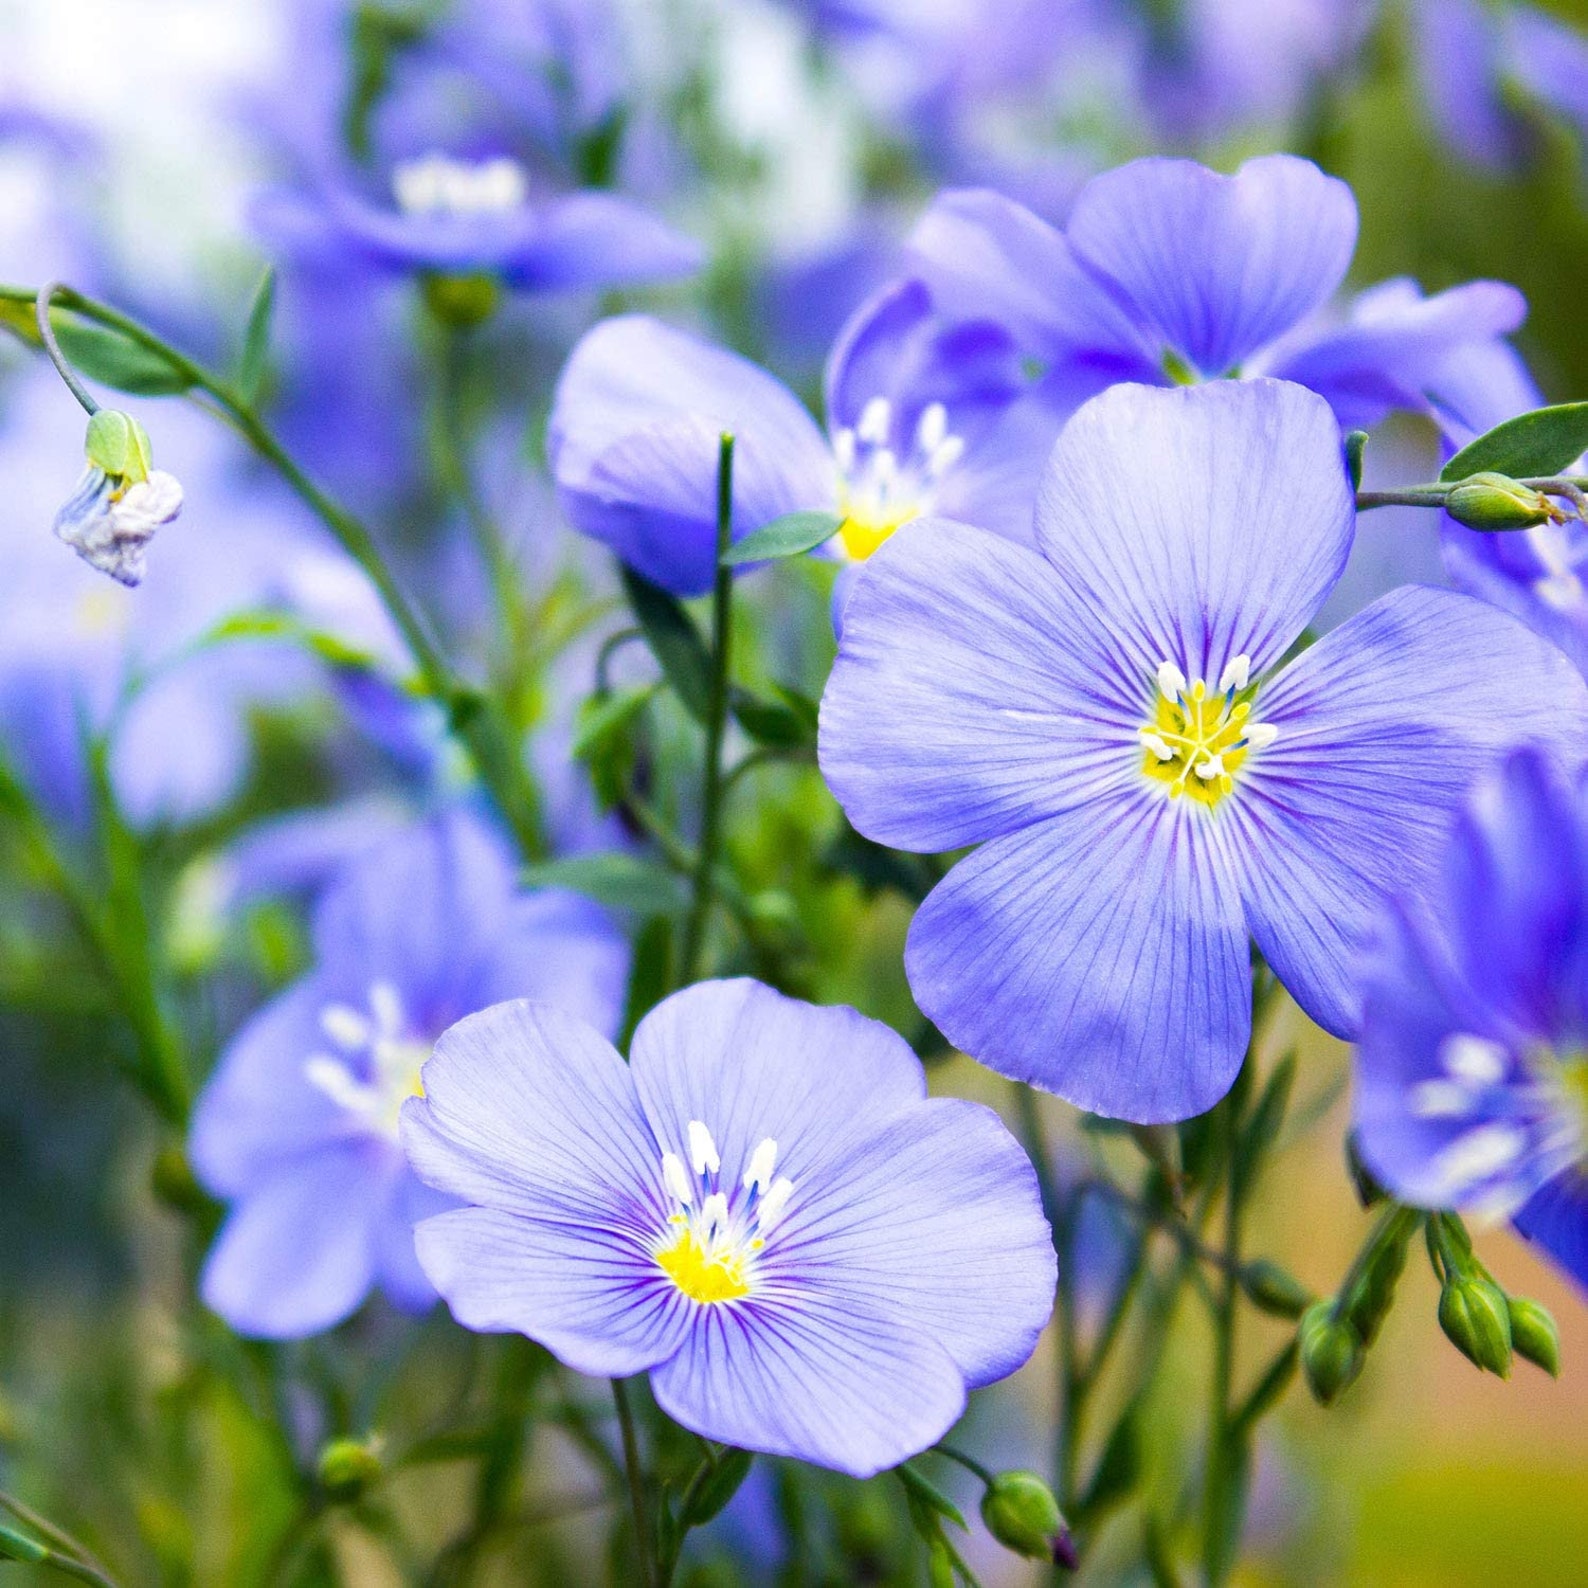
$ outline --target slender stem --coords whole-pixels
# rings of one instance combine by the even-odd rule
[[[42,343],[47,354],[65,385],[90,417],[99,412],[100,406],[79,379],[62,352],[49,316],[49,308],[56,293],[61,290],[61,283],[51,281],[40,289],[35,300],[35,316]]]
[[[625,1467],[636,1534],[636,1550],[646,1588],[657,1588],[657,1570],[655,1546],[650,1523],[643,1470],[641,1464],[633,1416],[625,1384],[622,1379],[614,1377],[611,1382],[620,1427]]]
[[[103,1563],[84,1545],[70,1533],[10,1494],[0,1490],[0,1507],[43,1537],[55,1550],[69,1555],[103,1573]]]
[[[731,543],[732,504],[733,436],[724,432],[720,441],[717,486],[716,564],[712,608],[712,672],[704,757],[701,837],[698,851],[693,902],[686,923],[680,962],[680,981],[685,986],[697,978],[715,891],[723,787],[722,744],[726,726],[731,643],[731,609],[734,572],[720,561]]]
[[[275,470],[366,574],[401,636],[429,692],[447,707],[452,730],[471,752],[483,780],[529,858],[543,858],[546,849],[540,830],[538,798],[515,743],[498,717],[453,674],[418,613],[403,592],[368,528],[315,484],[294,461],[248,399],[229,384],[129,316],[58,283],[50,289],[54,298],[78,314],[116,331],[162,359],[193,390],[209,396],[221,414]],[[0,301],[36,303],[40,294],[21,287],[0,284]],[[81,402],[87,397],[78,386],[68,381]]]
[[[1240,1185],[1238,1143],[1239,1116],[1232,1098],[1226,1105],[1227,1134],[1223,1261],[1219,1264],[1221,1279],[1214,1311],[1214,1352],[1207,1457],[1204,1569],[1209,1588],[1217,1588],[1227,1573],[1218,1545],[1227,1509],[1227,1493],[1232,1483],[1240,1482],[1231,1462],[1231,1406],[1238,1311],[1238,1276],[1240,1261]]]
[[[1382,1248],[1410,1233],[1413,1226],[1426,1216],[1420,1210],[1393,1203],[1382,1212],[1369,1235],[1360,1248],[1336,1292],[1331,1316],[1337,1321],[1344,1317],[1357,1283]]]
[[[52,1550],[41,1562],[64,1574],[94,1585],[98,1588],[118,1588],[113,1579],[86,1562]]]
[[[937,1454],[969,1471],[985,1485],[991,1485],[994,1481],[994,1474],[980,1461],[955,1447],[941,1442],[932,1448]]]
[[[1387,506],[1407,506],[1437,508],[1443,507],[1448,493],[1448,487],[1421,486],[1396,489],[1372,491],[1357,491],[1356,496],[1356,507],[1359,512]]]

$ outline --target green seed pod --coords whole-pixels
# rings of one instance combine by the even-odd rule
[[[1278,1265],[1268,1260],[1257,1260],[1242,1266],[1239,1275],[1239,1282],[1242,1290],[1250,1301],[1265,1313],[1286,1318],[1299,1318],[1311,1302],[1311,1296],[1305,1286]]]
[[[382,1475],[382,1463],[371,1443],[348,1439],[338,1439],[329,1442],[320,1451],[317,1462],[318,1479],[327,1496],[337,1503],[350,1503],[362,1498]]]
[[[1457,522],[1475,530],[1495,532],[1522,529],[1550,521],[1560,521],[1565,515],[1548,497],[1502,474],[1486,472],[1471,476],[1451,489],[1445,501],[1446,510]]]
[[[86,433],[85,450],[88,461],[114,480],[126,484],[136,484],[148,480],[152,465],[152,447],[147,433],[138,421],[120,410],[103,409],[91,416]]]
[[[1490,1279],[1475,1271],[1451,1279],[1442,1290],[1438,1313],[1440,1325],[1450,1341],[1480,1369],[1508,1379],[1511,1368],[1512,1346],[1509,1309],[1505,1293]]]
[[[985,1489],[980,1506],[982,1518],[991,1535],[1007,1548],[1029,1558],[1043,1560],[1074,1569],[1077,1560],[1073,1538],[1051,1489],[1035,1472],[1017,1470],[997,1474]]]
[[[1507,1298],[1511,1340],[1515,1353],[1558,1379],[1560,1371],[1560,1354],[1558,1329],[1552,1315],[1542,1305],[1528,1298],[1511,1296]]]
[[[1312,1394],[1322,1405],[1330,1405],[1354,1380],[1361,1370],[1365,1353],[1361,1340],[1348,1320],[1335,1318],[1333,1300],[1324,1300],[1314,1304],[1303,1314],[1298,1329],[1298,1344],[1302,1369]]]
[[[41,1563],[49,1558],[51,1551],[47,1546],[11,1527],[0,1523],[0,1559],[33,1564]]]

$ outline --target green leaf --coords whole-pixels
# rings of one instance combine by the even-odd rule
[[[640,1021],[671,989],[674,972],[675,931],[671,918],[665,914],[652,917],[640,928],[634,944],[619,1045],[620,1051],[627,1052],[634,1032]]]
[[[805,712],[783,701],[768,700],[736,686],[730,694],[730,705],[735,718],[743,729],[760,744],[779,749],[797,748],[815,743],[815,724]]]
[[[1251,1475],[1251,1450],[1249,1438],[1241,1431],[1225,1430],[1214,1451],[1208,1482],[1211,1491],[1207,1503],[1207,1531],[1204,1543],[1204,1577],[1210,1585],[1222,1585],[1228,1581],[1237,1560],[1245,1520]]]
[[[721,557],[722,566],[735,566],[748,563],[789,558],[804,554],[826,542],[837,532],[843,520],[839,515],[829,512],[803,511],[784,515],[761,527],[732,545]]]
[[[625,565],[621,573],[628,600],[647,641],[671,688],[691,715],[703,723],[709,715],[712,667],[709,653],[690,614],[675,597]]]
[[[657,685],[649,684],[616,691],[604,697],[593,697],[582,704],[571,751],[574,758],[584,761],[607,750],[615,740],[624,734],[655,693]]]
[[[967,1524],[963,1515],[951,1500],[908,1462],[893,1469],[913,1502],[928,1512],[947,1518],[963,1530],[967,1530]]]
[[[1542,408],[1510,419],[1481,435],[1453,456],[1440,472],[1441,482],[1456,482],[1482,472],[1496,472],[1515,478],[1552,476],[1575,461],[1588,447],[1588,401]]]
[[[252,405],[258,401],[266,374],[276,296],[277,277],[274,266],[267,265],[253,293],[236,381],[239,390]]]
[[[703,1472],[691,1481],[681,1512],[681,1520],[688,1527],[699,1527],[712,1520],[727,1506],[749,1474],[754,1460],[753,1453],[740,1449],[728,1449],[711,1466],[703,1465]]]
[[[65,317],[60,311],[52,311],[52,322],[63,353],[75,369],[100,383],[126,393],[149,396],[174,395],[190,390],[192,382],[169,362],[166,358],[114,330]]]
[[[1108,1438],[1091,1481],[1075,1510],[1090,1524],[1127,1499],[1139,1484],[1142,1470],[1141,1454],[1140,1403],[1133,1401],[1121,1415]]]
[[[1360,490],[1363,466],[1363,456],[1369,437],[1367,432],[1359,429],[1350,431],[1345,438],[1345,453],[1349,476],[1353,491]]]
[[[637,856],[614,852],[570,857],[525,867],[522,878],[529,887],[564,887],[610,907],[648,917],[680,914],[687,906],[689,893],[680,879],[660,865]]]

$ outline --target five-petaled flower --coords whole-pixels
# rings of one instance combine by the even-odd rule
[[[1561,653],[1497,610],[1457,593],[1408,586],[1385,596],[1279,670],[1279,664],[1342,573],[1355,519],[1334,415],[1319,397],[1293,384],[1257,379],[1167,390],[1120,384],[1083,407],[1060,435],[1037,508],[1035,551],[963,525],[925,520],[894,537],[857,582],[822,709],[820,760],[827,780],[859,831],[884,844],[928,852],[981,843],[927,898],[911,927],[905,965],[920,1005],[954,1043],[993,1067],[1100,1113],[1146,1122],[1187,1118],[1218,1101],[1238,1071],[1250,1028],[1249,935],[1302,1007],[1329,1031],[1350,1035],[1358,1025],[1357,954],[1384,892],[1419,878],[1469,781],[1512,745],[1535,737],[1562,755],[1577,753],[1588,727],[1588,689]]]
[[[538,1340],[575,1370],[604,1376],[649,1372],[658,1404],[679,1423],[709,1438],[868,1476],[932,1445],[962,1414],[967,1390],[1010,1374],[1031,1353],[1052,1304],[1056,1265],[1031,1166],[992,1111],[969,1101],[927,1098],[921,1064],[898,1034],[847,1009],[806,1005],[744,980],[696,984],[658,1005],[637,1028],[629,1065],[588,1025],[544,1004],[510,1002],[460,1022],[442,1037],[424,1071],[424,1096],[405,1106],[402,1135],[414,1168],[434,1190],[472,1205],[428,1219],[416,1234],[420,1261],[460,1322],[478,1331],[516,1330]]]
[[[1451,834],[1440,865],[1425,890],[1393,900],[1367,967],[1363,1028],[1357,1060],[1356,1123],[1360,1148],[1369,1167],[1397,1197],[1414,1205],[1514,1218],[1518,1228],[1588,1287],[1588,922],[1588,785],[1569,782],[1536,751],[1519,751],[1475,789]]]
[[[327,1328],[349,1315],[376,1285],[398,1306],[418,1310],[435,1296],[414,1258],[414,1221],[447,1204],[408,1171],[397,1138],[402,1103],[420,1090],[420,1070],[439,1032],[463,1015],[515,994],[542,995],[611,1030],[620,1016],[628,955],[622,938],[596,907],[570,894],[517,892],[509,849],[480,818],[455,810],[438,815],[356,859],[320,902],[313,921],[315,964],[311,972],[258,1012],[231,1041],[196,1107],[190,1150],[201,1183],[232,1206],[201,1277],[204,1301],[242,1334],[291,1338]]]

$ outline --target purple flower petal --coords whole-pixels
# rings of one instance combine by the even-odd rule
[[[733,535],[738,538],[790,511],[833,509],[837,498],[837,471],[823,434],[801,404],[781,383],[743,358],[643,316],[624,316],[598,324],[576,347],[559,381],[548,434],[549,454],[563,509],[577,529],[610,546],[627,564],[676,594],[698,594],[710,587],[714,565],[717,459],[721,433],[735,434]]]
[[[702,247],[646,210],[615,194],[593,190],[573,193],[554,200],[539,211],[534,239],[504,260],[503,275],[510,284],[526,290],[544,291],[640,285],[690,275],[700,269],[706,256]]]
[[[1091,1111],[1139,1122],[1178,1120],[1206,1110],[1225,1093],[1240,1066],[1250,1025],[1248,955],[1236,874],[1221,837],[1219,814],[1161,798],[1141,779],[1136,793],[1099,800],[985,845],[957,866],[920,907],[910,930],[905,965],[918,1003],[953,1043],[1003,1074],[1044,1087]]]
[[[1343,279],[1356,243],[1357,215],[1351,189],[1303,159],[1275,154],[1246,162],[1234,176],[1226,177],[1187,160],[1141,159],[1097,177],[1081,192],[1065,233],[1078,262],[1111,285],[1143,331],[1159,339],[1158,352],[1172,352],[1207,377],[1224,374],[1328,300]]]
[[[1358,961],[1366,934],[1388,890],[1414,887],[1424,878],[1460,800],[1472,780],[1510,746],[1536,740],[1565,760],[1578,753],[1588,729],[1588,688],[1562,654],[1492,607],[1451,592],[1408,587],[1386,596],[1328,635],[1261,691],[1255,709],[1279,734],[1252,762],[1231,813],[1240,824],[1245,907],[1254,937],[1281,979],[1314,1021],[1346,1037],[1359,1023]]]
[[[1528,1240],[1541,1248],[1582,1286],[1588,1289],[1588,1180],[1578,1168],[1565,1172],[1546,1185],[1517,1214],[1514,1221],[1516,1229]]]

